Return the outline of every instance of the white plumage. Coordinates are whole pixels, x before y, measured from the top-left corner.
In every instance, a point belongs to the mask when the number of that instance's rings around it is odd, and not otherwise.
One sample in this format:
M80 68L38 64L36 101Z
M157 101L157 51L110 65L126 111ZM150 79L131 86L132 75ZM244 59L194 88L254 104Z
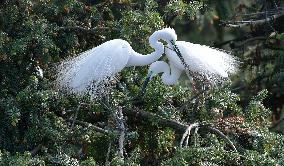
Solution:
M183 64L180 58L174 50L173 46L170 44L165 48L165 53L169 61L168 67L166 67L166 64L159 61L152 63L148 72L152 71L151 73L155 74L159 73L163 73L162 77L161 77L164 84L171 85L177 83L177 82L183 70L190 70L192 74L192 72L197 73L206 77L211 83L215 83L221 81L229 76L229 74L236 72L239 62L231 55L225 51L216 49L206 46L183 41L177 41L175 44L179 50L186 64Z
M68 60L62 63L60 67L59 74L57 81L60 86L69 88L74 92L79 93L83 93L95 87L91 86L98 86L103 83L103 81L110 79L118 72L122 70L126 65L130 56L132 50L130 45L125 40L115 39L87 51L81 54L77 57L73 59ZM93 84L95 80L97 82L94 84Z
M150 45L156 50L150 54L144 55L140 54L134 51L128 42L121 39L116 39L108 41L96 47L85 52L74 58L68 59L62 62L62 64L57 67L57 77L56 82L57 86L61 89L67 89L72 92L80 94L90 93L92 95L103 94L106 88L112 78L125 67L134 66L141 66L150 64L160 58L164 52L164 48L163 44L159 41L160 39L164 40L169 43L173 40L176 40L177 37L174 30L169 28L164 28L166 29L159 30L155 32L150 36L149 41Z
M62 64L57 67L57 76L56 83L60 89L67 89L72 92L80 94L90 93L93 97L96 93L103 94L107 86L117 73L121 71L124 67L135 66L141 66L151 64L149 71L149 75L151 78L158 73L162 73L162 80L164 84L169 85L175 84L184 70L189 70L204 76L213 83L227 77L230 73L234 73L237 69L238 61L228 53L224 51L215 49L210 47L183 41L179 41L175 42L177 38L175 31L169 28L164 28L153 33L149 38L150 46L156 50L150 54L144 55L140 54L134 51L128 42L121 39L116 39L108 41L96 47L85 52L74 58L68 59L62 62ZM157 61L162 55L164 50L169 62ZM164 47L163 43L159 42L160 38L168 43L168 47ZM184 60L185 64L183 64L179 56ZM178 47L179 52L175 50ZM176 45L172 45L174 41Z
M231 73L235 72L236 68L237 61L228 53L222 50L218 50L204 45L190 43L190 42L181 41L177 41L176 44L189 68L191 71L200 73L208 77L213 74L218 75L222 77L228 77L228 74ZM166 54L169 60L173 62L175 66L184 71L184 67L179 58L174 51L170 50L171 49L166 49Z

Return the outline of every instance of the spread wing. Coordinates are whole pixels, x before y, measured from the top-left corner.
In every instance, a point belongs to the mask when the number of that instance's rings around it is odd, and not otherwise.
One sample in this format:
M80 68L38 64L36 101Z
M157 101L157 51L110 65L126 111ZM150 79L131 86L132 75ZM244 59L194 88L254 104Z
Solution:
M103 85L107 84L113 77L125 67L127 63L130 56L131 51L131 47L126 41L117 39L106 42L101 45L87 51L74 58L68 59L63 62L58 68L57 80L56 81L59 88L67 88L73 92L81 94L87 92L89 93L96 90L106 88Z

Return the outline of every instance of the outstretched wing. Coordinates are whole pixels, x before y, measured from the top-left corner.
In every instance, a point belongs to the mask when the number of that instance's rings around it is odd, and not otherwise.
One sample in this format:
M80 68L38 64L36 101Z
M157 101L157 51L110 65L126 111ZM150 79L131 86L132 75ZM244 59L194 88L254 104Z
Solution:
M58 75L56 81L60 88L67 88L73 92L81 94L92 91L96 88L104 88L100 86L106 83L126 66L128 60L130 56L131 48L129 44L125 40L115 39L102 44L81 54L77 57L70 59L65 60L58 68Z
M208 47L203 45L195 44L188 42L181 41L177 41L177 45L184 59L188 66L190 71L197 72L205 76L208 78L219 77L228 77L228 74L235 72L237 70L238 62L234 57L227 52L220 50ZM168 58L173 61L178 62L174 64L179 68L184 70L184 67L180 60L174 51L167 49L166 55L167 54L169 54Z

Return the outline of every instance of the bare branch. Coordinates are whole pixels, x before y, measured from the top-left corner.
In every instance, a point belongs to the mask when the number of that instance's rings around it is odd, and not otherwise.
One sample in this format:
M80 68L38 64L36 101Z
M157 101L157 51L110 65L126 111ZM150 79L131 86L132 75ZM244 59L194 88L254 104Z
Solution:
M109 160L110 154L112 143L112 141L110 141L108 146L108 150L106 156L105 166L109 166L110 165Z
M123 150L124 148L125 132L125 128L123 116L122 109L121 107L118 107L118 113L117 117L118 121L119 133L119 149L118 156L123 160L124 158L124 154L123 156L124 152Z
M79 110L81 106L80 102L76 110L75 114L73 118L73 121L71 125L71 129L73 129L74 125L78 115Z
M184 133L188 126L181 123L177 121L164 118L160 116L153 113L148 112L139 110L138 109L134 110L125 110L124 108L123 113L126 115L132 118L142 120L147 121L155 119L155 123L161 127L168 127L173 129L177 132L180 133Z
M239 38L237 38L229 40L219 43L214 44L212 47L219 47L229 44L231 45L232 44L231 48L240 47L240 46L253 41L260 40L265 40L268 38L264 36L250 36L249 35ZM236 44L237 43L239 44Z
M85 122L77 120L75 120L75 121L72 119L67 119L66 121L73 123L73 120L74 122L74 123L82 126L89 127L94 130L98 132L106 134L110 134L110 131L108 130L106 130L102 128L96 126L90 123Z
M207 129L211 131L215 134L219 136L225 140L236 153L237 151L237 150L232 141L224 134L219 130L213 127L209 126L202 126L205 127Z
M207 89L203 89L205 90L200 91L195 95L186 101L182 106L181 108L180 106L180 111L184 111L187 107L189 103L191 103L201 95L205 92L207 91Z
M133 118L138 118L136 119L142 120L149 121L154 119L158 126L159 125L161 127L168 127L174 130L179 133L184 134L185 132L183 131L188 131L188 129L192 130L191 129L198 127L201 129L207 129L208 131L213 133L219 136L225 140L233 150L237 152L237 151L234 145L230 139L220 131L217 129L208 125L209 124L200 124L198 125L194 123L191 128L188 127L190 126L181 123L177 121L163 118L163 117L156 115L152 113L139 110L131 111L124 110L123 113Z
M253 37L246 40L242 42L238 43L237 43L233 46L238 47L240 47L246 45L246 44L254 41L261 40L259 41L267 40L267 37L263 36L256 36L258 37Z
M284 15L284 12L280 12L280 13L273 15L269 16L268 18L257 20L249 20L245 21L247 20L241 21L221 21L221 24L227 26L227 27L238 28L251 25L258 25L268 22L272 21Z
M184 133L180 142L180 147L182 147L184 143L184 139L186 138L185 147L189 146L188 145L188 140L191 133L190 133L193 128L196 128L200 125L197 123L192 123L194 124L190 124Z
M34 149L30 151L31 155L31 156L35 156L37 153L42 147L43 146L41 142L39 145L34 148Z

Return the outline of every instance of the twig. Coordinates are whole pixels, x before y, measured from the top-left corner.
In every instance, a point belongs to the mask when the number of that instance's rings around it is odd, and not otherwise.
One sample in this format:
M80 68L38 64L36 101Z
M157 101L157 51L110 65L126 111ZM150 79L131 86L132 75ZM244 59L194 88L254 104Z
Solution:
M166 119L162 117L149 112L141 111L140 110L132 111L123 110L123 113L133 118L136 118L140 120L144 120L147 121L152 120L154 119L157 125L158 125L161 127L168 127L174 130L178 133L184 134L185 132L183 131L188 131L188 127L190 126L181 123L177 121L169 119ZM217 129L208 125L200 124L197 127L196 124L193 124L193 127L190 129L198 127L199 128L206 129L215 134L218 135L226 141L234 151L237 151L233 143L229 139L229 138L220 131Z
M105 166L109 166L110 165L109 158L112 144L112 141L110 141L108 146L108 150L106 156Z
M226 141L235 152L237 152L237 150L232 141L224 134L219 130L213 127L206 125L207 126L202 126L216 134L217 135L218 135Z
M76 110L73 120L71 127L71 129L73 129L75 122L75 121L77 118L79 110L81 106L80 102Z
M272 14L276 14L282 11L280 10L277 11L273 10L269 10L262 12L248 13L240 14L236 14L235 17L244 16L253 16L257 15Z
M108 130L106 130L102 128L96 126L90 123L85 122L77 120L75 120L75 121L72 119L67 119L66 121L73 123L73 120L74 122L74 123L82 126L89 127L98 132L106 134L110 134L110 131Z
M140 91L136 97L135 99L138 99L141 98L139 99L143 98L146 91L146 88L149 82L150 82L150 78L152 77L148 76L143 83L142 87Z
M100 103L103 104L105 108L109 111L113 113L113 118L116 122L116 124L118 128L118 132L119 138L118 142L119 144L118 156L123 162L124 158L124 150L123 152L124 146L125 134L125 130L124 119L122 109L123 108L119 107L118 106L117 113L114 112L111 108L111 107L107 101L109 100L100 101L102 102Z
M121 107L118 107L118 112L116 113L118 113L117 117L119 130L119 149L118 154L119 158L123 160L124 158L124 154L123 156L124 152L123 150L124 148L125 132L125 128L123 116L122 109Z
M207 91L207 89L203 89L203 90L199 92L184 103L182 107L181 106L180 111L182 111L186 108L188 103L190 103L197 98L206 91Z
M185 71L190 71L189 68L189 66L186 62L179 49L177 45L172 41L171 42L172 46L173 44L173 49L181 61L185 69Z
M39 145L34 148L34 149L30 151L31 155L31 156L35 156L40 149L41 149L43 145L40 143Z
M258 36L256 37L250 38L240 43L236 44L235 43L235 47L240 47L250 42L258 40L265 40L268 38L264 36Z
M218 48L222 46L236 42L242 41L247 39L251 37L252 36L246 35L245 35L242 37L233 39L221 42L222 43L216 43L211 46L211 47L215 47L216 48L217 47Z
M250 25L257 25L272 21L284 15L284 12L281 12L281 13L273 15L269 17L264 19L256 20L240 21L221 21L222 24L228 27L238 28Z
M139 119L139 121L143 120L147 121L155 119L155 123L161 127L168 127L173 129L177 132L180 133L184 133L188 126L181 123L177 121L164 118L160 116L153 113L139 110L137 108L133 110L125 110L127 109L122 110L123 112L123 114L135 119Z
M185 138L186 138L185 145L186 148L188 145L188 138L189 140L190 133L193 128L196 128L200 125L198 123L194 123L189 125L184 133L180 142L180 147L182 147L184 143Z

